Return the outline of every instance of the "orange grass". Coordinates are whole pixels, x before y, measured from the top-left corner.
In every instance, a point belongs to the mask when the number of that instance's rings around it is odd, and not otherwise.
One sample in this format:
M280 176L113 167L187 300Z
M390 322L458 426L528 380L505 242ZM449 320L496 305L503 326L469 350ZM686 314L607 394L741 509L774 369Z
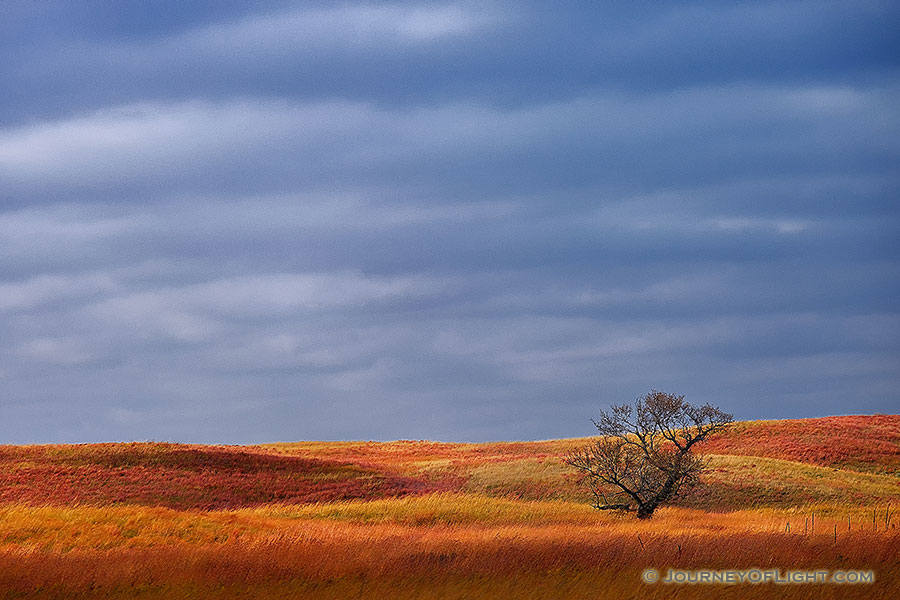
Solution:
M337 598L340 591L362 587L362 597L376 598L386 582L416 598L428 591L448 590L446 597L485 597L484 589L510 587L525 576L535 587L520 591L525 598L543 597L556 586L570 597L628 597L637 593L662 593L663 586L651 587L639 582L643 568L745 568L876 569L876 584L841 590L845 597L889 597L900 590L900 538L894 529L867 531L861 523L833 538L833 527L846 524L841 518L822 519L818 532L802 533L800 514L791 515L791 533L786 532L781 514L761 512L714 514L675 508L663 510L649 523L611 515L594 516L583 523L488 525L408 525L392 523L335 522L328 519L276 520L265 509L197 515L220 528L243 527L244 536L231 539L177 539L164 544L131 545L126 539L114 547L99 549L86 542L83 547L66 551L53 539L44 539L42 548L5 546L0 553L0 587L11 597L174 597L253 590L254 597L304 592L302 597ZM808 586L778 587L792 598L825 592L837 598L833 589ZM764 588L759 586L732 586L728 595L757 598ZM666 586L666 597L694 597L699 590ZM376 582L366 595L363 582ZM171 511L170 518L182 518L178 511ZM722 592L711 586L710 597ZM98 519L123 518L122 513Z
M476 444L444 444L429 442L359 442L278 444L250 447L160 444L0 447L0 598L509 598L715 598L725 593L734 598L851 598L900 597L900 540L893 511L900 503L900 483L895 466L900 416L739 423L704 447L711 468L700 491L642 523L627 515L594 511L587 505L584 491L561 461L562 454L586 440ZM648 586L639 579L646 568L687 568L873 569L875 584L848 586L826 585ZM848 441L835 433L843 430L856 437Z

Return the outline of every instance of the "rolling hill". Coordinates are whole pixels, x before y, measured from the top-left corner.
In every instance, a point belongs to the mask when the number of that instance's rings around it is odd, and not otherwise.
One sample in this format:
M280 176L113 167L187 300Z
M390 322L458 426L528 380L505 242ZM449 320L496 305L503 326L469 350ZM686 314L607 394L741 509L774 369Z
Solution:
M482 597L597 597L598 586L625 596L696 597L700 591L715 596L713 588L649 586L639 580L644 567L733 568L768 565L779 568L873 568L877 581L867 586L792 586L776 588L781 597L858 597L900 592L900 538L892 511L900 502L900 415L878 415L737 423L699 448L709 463L703 486L645 524L629 516L595 511L588 506L586 492L561 457L587 439L466 444L419 441L373 442L307 442L244 446L210 446L158 443L21 446L0 446L0 598L189 597L383 597L389 585L393 597L477 598ZM776 591L747 585L730 591L738 597L765 597Z

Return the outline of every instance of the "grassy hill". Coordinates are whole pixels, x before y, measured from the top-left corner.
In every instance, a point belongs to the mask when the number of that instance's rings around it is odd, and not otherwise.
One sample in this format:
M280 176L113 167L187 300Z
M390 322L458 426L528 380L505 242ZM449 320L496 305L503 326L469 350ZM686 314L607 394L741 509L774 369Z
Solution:
M710 464L701 488L644 524L629 516L595 511L588 506L586 492L560 457L587 439L467 444L424 442L309 442L246 446L208 446L155 443L27 446L0 446L0 598L189 597L384 597L442 597L597 598L601 588L612 597L715 597L715 586L648 586L639 580L643 568L741 568L766 565L779 568L863 568L876 570L876 583L863 586L744 586L728 591L738 597L873 597L900 591L900 542L891 508L900 505L900 415L878 415L737 423L699 448Z

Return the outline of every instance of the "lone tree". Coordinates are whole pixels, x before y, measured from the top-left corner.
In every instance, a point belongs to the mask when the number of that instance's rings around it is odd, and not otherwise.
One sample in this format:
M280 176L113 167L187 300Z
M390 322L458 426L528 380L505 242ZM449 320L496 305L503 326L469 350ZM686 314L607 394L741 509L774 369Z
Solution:
M601 410L601 419L593 422L602 437L588 445L567 455L565 462L580 471L588 483L593 494L593 505L596 509L635 511L638 519L650 518L657 507L673 500L699 481L699 475L706 463L692 453L693 446L731 423L734 417L709 405L697 407L684 401L684 397L653 390L635 402L634 406L626 404L612 406L609 412Z

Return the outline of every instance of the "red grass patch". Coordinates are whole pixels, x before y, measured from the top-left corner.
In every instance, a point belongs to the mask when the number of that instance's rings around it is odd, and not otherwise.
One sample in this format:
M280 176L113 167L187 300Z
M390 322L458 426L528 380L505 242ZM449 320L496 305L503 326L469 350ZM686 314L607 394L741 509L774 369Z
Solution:
M900 473L900 415L870 415L866 416L843 416L796 420L741 422L733 424L725 431L712 437L697 448L701 453L767 457L808 463L818 465L881 473Z
M106 505L120 503L159 506L182 509L221 509L253 506L276 502L294 503L325 502L349 499L367 499L425 493L439 490L440 486L413 478L389 473L370 466L338 461L290 456L277 456L243 449L153 443L149 444L105 444L70 446L0 447L0 502L21 502L34 505Z

